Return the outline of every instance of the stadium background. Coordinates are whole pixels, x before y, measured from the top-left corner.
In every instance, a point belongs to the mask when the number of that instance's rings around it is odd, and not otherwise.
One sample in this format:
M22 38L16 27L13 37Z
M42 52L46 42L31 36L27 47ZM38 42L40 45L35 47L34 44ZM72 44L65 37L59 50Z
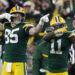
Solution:
M66 21L68 26L68 30L70 30L70 31L75 29L75 15L74 17L75 13L75 0L7 0L8 2L8 6L6 7L1 8L1 3L0 6L0 14L7 12L8 14L10 12L11 8L17 4L25 9L27 5L26 4L26 2L30 1L34 2L33 3L29 5L27 2L27 4L31 7L33 8L28 10L31 10L31 13L26 13L26 15L25 22L29 22L34 23L35 26L39 21L40 17L48 13L50 13L50 17L49 17L51 21L51 19L52 17L57 15L61 15ZM32 37L31 38L29 42L28 43L27 53L28 59L28 68L29 66L28 70L29 74L32 75L32 61L34 49L37 44L39 41L37 40L41 39L41 36L43 36L39 34L39 36L35 35L37 36L34 36L38 38L36 39L35 40L34 37ZM49 24L50 23L46 24L45 25L43 28L42 32L41 32L42 34L45 30L49 25ZM0 61L0 75L1 75L1 70L2 64L0 59ZM4 20L0 20L0 23L4 23L6 21ZM34 40L34 42L32 42L33 40L33 38ZM0 49L1 51L1 47Z

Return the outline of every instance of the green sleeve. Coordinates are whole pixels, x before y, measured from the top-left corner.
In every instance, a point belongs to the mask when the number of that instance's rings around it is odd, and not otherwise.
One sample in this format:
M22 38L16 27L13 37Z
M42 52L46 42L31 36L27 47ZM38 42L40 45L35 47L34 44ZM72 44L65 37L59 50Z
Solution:
M33 65L32 72L33 70L33 75L41 75L40 70L42 57L42 53L39 48L39 46L37 47L36 48L34 52L33 59Z

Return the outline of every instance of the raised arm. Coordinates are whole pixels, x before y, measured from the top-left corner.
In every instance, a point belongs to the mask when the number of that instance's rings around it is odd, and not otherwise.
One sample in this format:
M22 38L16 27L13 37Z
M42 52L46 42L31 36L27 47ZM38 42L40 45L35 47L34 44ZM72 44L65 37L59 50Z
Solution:
M46 15L42 17L41 18L37 26L30 29L29 32L30 35L33 35L41 31L42 28L45 22L46 23L49 21L48 16L49 18L49 14Z
M57 29L57 30L50 32L49 32L43 36L43 38L45 41L49 41L55 37L55 36L58 37L62 35L62 33L66 32L66 30L62 31L62 29Z
M54 38L55 35L54 32L50 32L46 34L43 36L43 38L45 41L49 41Z

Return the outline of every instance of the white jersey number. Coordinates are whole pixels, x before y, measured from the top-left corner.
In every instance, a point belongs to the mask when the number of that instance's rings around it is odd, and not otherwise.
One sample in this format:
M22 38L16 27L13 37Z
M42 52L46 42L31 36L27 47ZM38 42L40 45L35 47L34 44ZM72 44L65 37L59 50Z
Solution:
M61 39L59 39L58 41L57 39L58 49L59 50L55 51L54 46L54 40L52 40L51 45L51 49L50 53L53 54L62 54L61 47Z
M19 28L17 28L12 30L6 29L5 32L5 37L6 39L5 44L12 43L18 43L18 35L13 32L19 31ZM13 37L14 39L15 40L12 39Z

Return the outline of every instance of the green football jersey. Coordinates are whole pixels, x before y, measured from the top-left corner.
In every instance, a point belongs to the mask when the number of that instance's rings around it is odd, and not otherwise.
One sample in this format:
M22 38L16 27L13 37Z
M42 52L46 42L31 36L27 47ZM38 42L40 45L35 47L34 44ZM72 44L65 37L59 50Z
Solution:
M47 65L48 55L48 51L45 49L43 48L46 48L40 45L44 43L46 41L42 40L42 43L39 44L36 48L34 52L33 59L33 75L36 75L34 74L39 75L46 75L46 72L41 72L40 70L42 69L47 70Z
M48 64L47 62L48 67L48 71L55 73L59 73L63 72L68 71L68 61L69 49L71 45L70 39L69 38L69 34L70 36L71 32L67 32L60 37L59 38L55 37L54 39L50 40L50 42L46 42L46 41L42 44L40 45L39 49L43 48L42 49L43 51L47 50L48 52Z
M21 23L15 26L16 27L10 27L12 26L8 23L6 24L5 25L5 43L4 47L5 47L4 57L4 61L11 62L25 62L26 60L26 50L27 42L29 35L28 36L28 31L30 27L26 28L26 26L24 29L25 23ZM25 33L25 28L28 29Z
M49 55L48 62L48 69L50 72L57 73L61 72L59 73L68 71L68 62L69 50L71 46L71 42L69 38L69 34L70 36L71 32L65 32L67 33L63 34L64 35L58 38L55 37L55 38L50 41L50 47L49 45L50 51L49 49L49 53L48 57Z

